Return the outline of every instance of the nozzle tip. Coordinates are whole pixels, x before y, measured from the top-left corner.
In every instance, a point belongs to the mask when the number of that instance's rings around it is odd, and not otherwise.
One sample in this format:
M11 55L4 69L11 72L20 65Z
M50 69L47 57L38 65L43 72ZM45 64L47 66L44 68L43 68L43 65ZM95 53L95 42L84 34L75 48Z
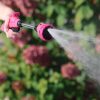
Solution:
M36 30L38 34L38 36L39 36L41 40L46 41L48 41L52 39L52 37L48 31L49 28L53 28L53 25L49 24L40 23L36 28Z

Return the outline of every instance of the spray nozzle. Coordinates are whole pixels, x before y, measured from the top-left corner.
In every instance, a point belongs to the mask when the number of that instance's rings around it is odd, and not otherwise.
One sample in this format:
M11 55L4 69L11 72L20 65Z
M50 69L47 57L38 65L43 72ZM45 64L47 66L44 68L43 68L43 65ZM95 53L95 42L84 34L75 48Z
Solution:
M36 30L38 34L38 36L39 36L41 40L46 41L53 39L52 38L52 37L48 31L49 28L53 28L54 27L50 24L39 23L41 24L37 25Z
M54 27L50 24L47 24L41 23L36 26L27 24L25 23L23 23L20 21L17 23L19 27L23 27L32 29L36 29L34 30L38 33L38 37L39 36L41 40L46 41L48 41L52 39L52 37L48 31L49 28L53 28Z
M9 24L9 28L13 30L14 32L18 32L20 29L20 27L30 28L31 29L35 29L38 34L38 36L39 36L41 40L46 41L53 39L52 38L52 37L48 31L49 28L53 28L54 27L50 24L47 24L41 23L36 26L27 24L26 23L22 23L22 22L19 17L20 17L20 13L19 12L15 12L10 15ZM2 29L4 32L4 28L2 24Z

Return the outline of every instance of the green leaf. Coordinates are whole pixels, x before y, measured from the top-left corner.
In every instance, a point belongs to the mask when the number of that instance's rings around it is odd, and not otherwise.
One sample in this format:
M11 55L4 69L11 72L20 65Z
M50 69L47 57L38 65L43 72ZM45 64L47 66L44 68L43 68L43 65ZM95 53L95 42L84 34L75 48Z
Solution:
M82 12L84 16L85 19L90 19L93 15L93 10L88 6L83 6L82 8Z
M89 6L83 6L79 8L75 16L75 17L74 21L75 19L75 24L74 25L75 29L79 31L80 29L81 31L82 25L82 21L85 19L89 20L93 15L93 12Z
M44 95L45 94L47 90L47 86L48 84L47 80L43 79L40 79L38 86L38 89L41 95Z
M48 5L47 10L47 16L50 17L52 16L54 10L54 6L52 5Z
M53 100L53 96L54 98L53 94L50 94L46 96L46 100Z
M61 27L64 25L65 21L65 17L61 15L60 14L57 18L57 24L60 28Z
M94 23L91 23L89 24L84 27L84 31L87 35L91 36L95 36L96 31L96 27Z
M75 8L79 7L85 0L74 0L75 2Z
M49 82L57 84L58 82L59 84L60 78L61 78L59 73L55 72L53 74L52 72L51 78L50 76Z
M82 27L82 23L80 22L74 25L75 30L80 31Z
M82 26L82 23L81 23L84 17L82 10L82 6L79 10L78 8L77 14L76 12L75 19L74 18L75 22L74 26L76 30L80 30Z

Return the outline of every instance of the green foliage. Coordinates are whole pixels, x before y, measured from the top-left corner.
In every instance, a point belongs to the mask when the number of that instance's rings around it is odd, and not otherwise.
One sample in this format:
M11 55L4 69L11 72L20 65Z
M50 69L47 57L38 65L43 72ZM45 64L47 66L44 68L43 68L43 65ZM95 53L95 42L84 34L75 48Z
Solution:
M46 68L37 64L33 65L29 65L25 63L25 62L22 58L22 54L23 50L29 46L29 44L26 44L24 48L19 48L3 35L2 34L0 35L5 45L4 46L0 48L0 71L6 72L7 76L7 80L2 84L0 84L0 100L4 100L5 96L10 98L10 100L20 100L24 96L30 96L32 95L36 97L36 100L100 100L96 90L92 93L91 94L91 89L87 93L88 88L86 88L87 84L87 80L89 80L86 76L84 72L80 69L81 74L75 78L71 80L69 79L63 78L61 74L61 68L62 64L66 63L71 62L67 57L62 49L53 41L46 43L48 42L45 43L40 40L39 39L34 31L33 32L29 30L27 31L33 33L34 41L33 39L32 44L37 45L44 45L48 48L52 61L52 63L47 67ZM100 4L99 0L38 0L39 4L38 8L36 8L36 11L45 16L45 21L43 22L48 22L53 23L55 27L62 28L67 28L78 31L82 30L86 33L83 35L96 35L96 32L98 32L98 30L96 26L100 26L100 23L98 23L99 19L98 20L99 13L96 9L100 7L99 3ZM13 89L12 87L12 83L16 81L21 81L24 85L24 89L23 89L18 92L18 91ZM34 20L36 23L40 22L40 18L39 20L36 15L36 17L27 18L22 16L24 21L28 23L29 23ZM93 1L97 2L95 3L95 5ZM95 21L96 18L96 23Z

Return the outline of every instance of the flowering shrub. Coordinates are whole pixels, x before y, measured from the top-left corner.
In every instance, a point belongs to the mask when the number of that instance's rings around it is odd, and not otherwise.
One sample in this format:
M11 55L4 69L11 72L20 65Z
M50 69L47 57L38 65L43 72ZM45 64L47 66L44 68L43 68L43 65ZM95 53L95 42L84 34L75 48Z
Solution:
M68 56L68 58L66 54L58 45L55 41L45 42L41 41L34 30L30 30L26 29L28 30L21 30L16 37L12 40L6 39L5 35L1 34L0 38L4 43L4 44L0 49L0 100L100 100L100 95L98 91L99 90L99 85L97 90L94 80L93 82L84 72L81 65L77 66L75 62L73 63L74 58L75 58L73 53L69 52L71 51L67 52ZM15 10L19 11L23 14L22 15L21 17L24 22L29 23L33 23L33 20L36 24L39 24L41 20L45 22L49 22L54 24L55 27L66 28L66 27L70 29L76 30L78 31L83 30L88 33L93 33L87 35L95 35L99 32L98 28L100 25L99 21L100 17L99 12L100 4L99 6L100 1L98 0L0 0L1 1ZM95 47L99 52L99 45L95 45L97 46Z
M32 65L38 63L43 66L48 66L50 63L50 59L48 51L46 47L44 46L35 46L33 45L23 51L23 57L27 64L31 64Z
M19 47L20 48L22 48L32 40L33 40L32 34L27 32L26 30L22 30L17 34L19 35L17 35L12 39L12 43L13 43Z
M1 71L0 74L0 84L2 84L7 80L7 76L6 73L5 73Z
M67 64L62 65L61 72L63 77L66 78L71 79L79 75L80 72L74 64L69 63Z
M22 82L20 81L14 81L12 84L12 89L16 92L18 93L19 92L23 90L24 88L24 86Z
M22 13L26 16L31 16L33 12L36 8L37 6L37 2L36 1L28 0L18 0L20 1L13 0L17 8L19 8Z

